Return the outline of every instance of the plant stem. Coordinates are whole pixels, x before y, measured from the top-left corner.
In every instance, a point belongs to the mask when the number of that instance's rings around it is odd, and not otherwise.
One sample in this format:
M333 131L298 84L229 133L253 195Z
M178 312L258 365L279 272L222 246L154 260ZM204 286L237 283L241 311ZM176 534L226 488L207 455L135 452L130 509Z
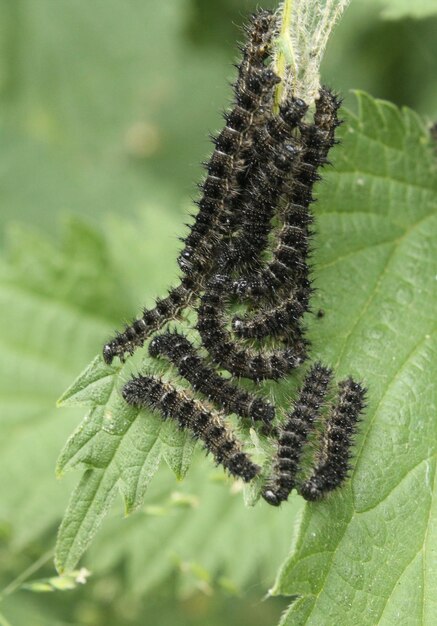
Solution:
M16 591L22 584L26 580L34 573L40 569L53 556L53 549L51 549L44 554L20 574L3 589L0 593L0 602L5 596L10 595ZM0 623L1 626L1 620Z
M297 72L297 63L290 34L292 15L293 4L294 0L284 0L280 10L281 18L281 26L277 44L278 51L276 55L275 64L275 70L278 76L282 79L276 88L275 99L275 111L278 112L284 88L284 78L286 73L287 67L290 67L295 76Z

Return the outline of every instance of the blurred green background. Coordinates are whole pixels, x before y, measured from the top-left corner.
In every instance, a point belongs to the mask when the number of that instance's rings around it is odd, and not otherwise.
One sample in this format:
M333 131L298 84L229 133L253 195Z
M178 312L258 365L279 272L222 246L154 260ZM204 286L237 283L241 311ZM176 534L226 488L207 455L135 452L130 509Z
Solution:
M201 172L200 163L210 151L207 134L221 126L220 112L229 100L228 79L232 78L231 66L244 17L260 3L250 0L59 0L0 0L0 222L2 246L11 223L22 222L58 238L65 217L74 213L99 228L114 214L128 221L146 217L145 224L163 224L156 237L164 236L161 250L174 249L176 236L180 234ZM275 624L287 601L278 600L260 601L273 580L256 572L240 598L224 587L210 593L192 592L180 600L180 588L172 578L151 594L126 598L123 560L118 568L74 591L47 595L18 592L0 605L14 626L144 624L216 625L227 624ZM437 54L437 19L384 21L377 1L355 0L333 35L323 67L323 80L345 95L346 105L353 103L348 91L356 88L417 110L431 122L437 120L437 84L435 71ZM6 527L0 530L0 578L4 587L53 544L54 530L22 549L14 550ZM140 268L143 280L157 286L162 283L161 260ZM37 575L53 575L49 562ZM278 3L265 0L263 7L276 7ZM90 348L90 356L98 350L99 341ZM70 424L66 422L64 439L69 435Z
M241 23L257 3L252 0L169 0L157 3L150 0L0 0L0 86L1 108L0 172L1 226L12 220L24 220L45 228L55 229L62 214L74 212L96 222L109 213L117 213L127 217L155 203L174 217L176 233L201 173L199 162L209 153L208 133L221 125L220 111L229 99L227 81L232 75L231 67ZM408 105L433 120L437 117L437 82L435 76L437 18L424 20L382 21L377 2L354 0L330 42L323 70L323 79L344 94L348 105L349 90L358 88L401 105ZM276 1L265 0L265 7L276 7Z

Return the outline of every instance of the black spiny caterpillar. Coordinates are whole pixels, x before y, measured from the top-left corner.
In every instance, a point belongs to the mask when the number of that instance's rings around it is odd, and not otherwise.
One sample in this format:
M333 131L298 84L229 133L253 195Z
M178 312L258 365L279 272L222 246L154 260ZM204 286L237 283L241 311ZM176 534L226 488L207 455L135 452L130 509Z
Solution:
M176 332L163 334L156 336L149 345L149 353L152 357L165 356L174 364L181 376L191 383L193 389L201 393L228 412L256 421L260 420L268 424L274 419L275 413L274 407L264 399L256 396L237 386L217 373L198 352L192 343L184 336Z
M195 438L201 440L205 447L214 457L217 463L221 463L231 474L242 479L247 482L253 479L259 472L259 467L252 462L242 450L240 443L224 419L219 413L208 410L198 401L189 396L187 392L178 389L163 380L150 376L146 377L140 376L129 381L123 388L123 396L129 404L142 408L147 407L158 412L165 419L170 418L176 421L180 428L189 430Z

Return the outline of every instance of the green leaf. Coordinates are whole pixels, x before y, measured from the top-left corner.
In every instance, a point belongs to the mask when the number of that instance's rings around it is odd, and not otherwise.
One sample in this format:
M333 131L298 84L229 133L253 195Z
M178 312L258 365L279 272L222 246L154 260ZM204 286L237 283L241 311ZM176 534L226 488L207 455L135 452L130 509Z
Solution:
M58 404L90 406L90 411L68 441L60 456L56 471L60 476L66 468L82 463L88 468L73 494L58 535L58 547L55 560L59 573L72 570L93 537L119 489L124 499L126 515L141 505L148 485L157 470L162 456L178 477L182 479L190 463L194 444L188 434L180 430L170 421L166 423L156 416L130 407L122 398L119 387L125 381L132 368L132 361L123 367L112 367L105 365L101 357L96 357L60 400Z
M182 477L188 467L193 447L187 440L187 434L181 431L172 423L165 423L158 417L132 408L123 401L117 385L120 380L126 379L126 374L104 365L100 357L97 357L64 396L60 403L77 404L89 404L93 407L67 443L58 461L58 475L67 467L83 463L88 469L74 492L59 531L56 561L58 572L71 571L93 537L110 506L119 488L125 501L126 513L130 513L141 505L147 486L158 468L163 448L168 448L166 458L178 477Z
M358 94L359 116L347 115L342 144L335 154L335 170L327 171L320 195L317 264L318 300L327 313L315 333L319 357L333 364L339 376L350 372L364 380L369 389L369 404L357 443L355 470L348 485L324 502L306 506L297 541L281 569L272 594L300 596L280 623L288 625L312 624L359 625L434 624L436 611L434 590L437 578L434 554L437 537L436 481L437 401L435 382L437 370L436 313L437 168L427 131L414 113Z
M107 241L89 225L75 218L71 217L64 220L64 227L62 239L58 248L33 230L21 225L10 225L7 231L8 235L7 259L12 270L9 276L10 283L36 295L66 303L67 306L71 306L71 298L74 293L74 306L91 315L97 315L112 324L114 320L127 315L132 307L131 296L121 278L116 265L111 258ZM120 294L120 298L113 298L114 291ZM3 275L6 280L8 275L6 267Z
M154 291L159 282L169 283L175 273L171 263L163 261L159 269L144 281L144 266L152 268L151 259L158 257L166 258L162 250L170 248L164 235L172 228L162 213L159 222L153 210L149 216L128 223L112 220L104 236L84 224L70 219L57 246L26 228L11 227L4 257L0 262L0 304L2 315L0 330L0 408L2 419L0 470L4 484L13 484L15 489L4 489L0 504L0 520L11 528L14 550L39 537L57 525L66 506L69 487L75 484L69 476L64 484L55 481L53 471L59 451L68 434L77 424L83 412L82 407L72 406L61 413L56 407L56 401L87 361L97 352L122 319L129 319L138 303L148 295L143 292L143 281ZM125 260L123 252L126 247L138 250L137 258Z
M60 249L22 231L15 230L12 244L7 253L9 261L0 263L0 308L2 312L2 323L0 329L0 406L2 417L2 437L0 443L0 473L5 485L14 485L14 489L4 489L0 505L0 519L12 526L15 546L22 545L46 531L56 523L65 505L65 493L62 486L53 480L53 467L68 428L73 428L81 413L76 409L65 411L63 419L59 420L59 412L55 407L56 399L82 365L84 358L90 358L98 345L111 331L115 322L108 322L108 313L102 318L96 315L96 309L112 310L110 303L106 306L97 286L95 289L95 305L88 298L88 284L99 280L92 263L88 268L73 262L72 248L68 247L68 256L60 253ZM76 237L76 256L82 255L82 237ZM110 271L113 289L117 290L116 271ZM65 288L57 290L62 283ZM107 278L101 276L104 284Z

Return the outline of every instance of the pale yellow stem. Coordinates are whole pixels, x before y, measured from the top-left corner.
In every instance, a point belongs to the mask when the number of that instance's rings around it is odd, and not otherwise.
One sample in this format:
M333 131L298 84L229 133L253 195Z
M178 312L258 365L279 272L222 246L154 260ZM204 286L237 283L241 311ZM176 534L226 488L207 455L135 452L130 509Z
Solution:
M292 71L295 76L297 69L297 63L292 41L290 36L293 4L293 0L284 0L280 10L281 16L280 20L281 26L277 42L277 52L275 60L275 71L281 80L276 89L275 98L275 110L278 111L284 88L284 81L287 71Z

